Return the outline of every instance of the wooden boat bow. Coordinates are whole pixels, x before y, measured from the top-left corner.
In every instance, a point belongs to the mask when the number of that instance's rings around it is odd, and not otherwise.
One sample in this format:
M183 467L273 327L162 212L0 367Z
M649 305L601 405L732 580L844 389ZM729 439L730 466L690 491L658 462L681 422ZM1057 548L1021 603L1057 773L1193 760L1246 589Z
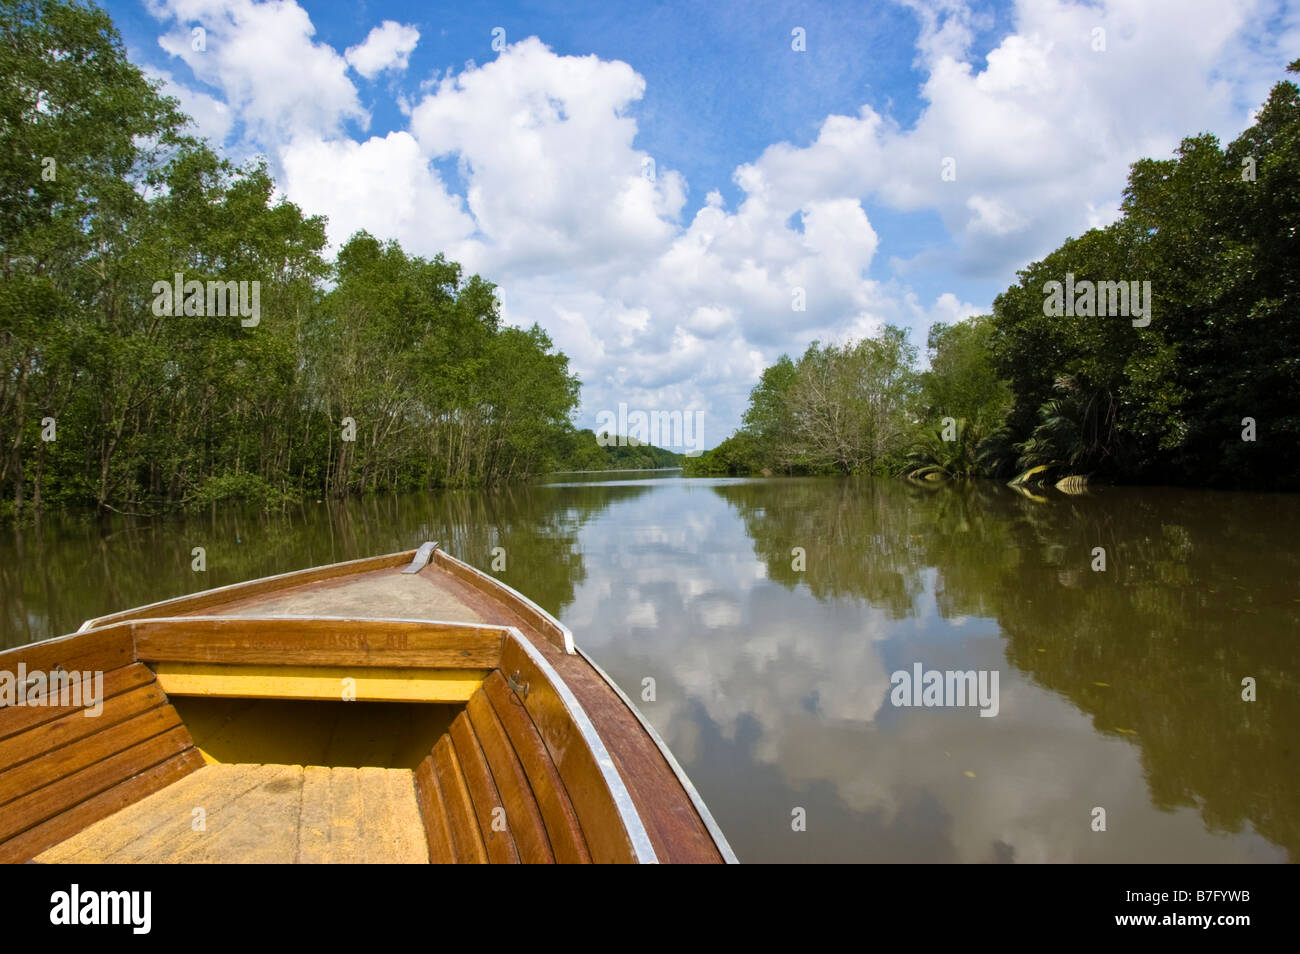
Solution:
M737 860L701 798L661 739L612 680L575 646L570 630L523 594L428 543L415 550L288 573L184 596L88 621L73 635L0 653L0 671L102 673L101 714L88 720L86 706L51 698L0 709L0 861L171 861L322 861L356 860L462 862L733 862ZM193 829L186 805L216 814L214 828ZM384 740L367 752L339 741L353 736Z

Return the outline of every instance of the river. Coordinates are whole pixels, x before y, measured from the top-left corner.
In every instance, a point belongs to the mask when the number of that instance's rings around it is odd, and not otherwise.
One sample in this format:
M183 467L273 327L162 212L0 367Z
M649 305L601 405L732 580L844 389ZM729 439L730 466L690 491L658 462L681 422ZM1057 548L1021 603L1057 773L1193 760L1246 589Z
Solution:
M563 619L586 650L634 699L683 764L742 861L1075 862L1300 862L1300 497L1150 488L1099 488L1079 497L1047 491L1028 498L994 482L932 487L872 479L691 479L623 474L556 477L535 485L313 504L290 514L267 516L234 511L157 521L47 518L38 529L0 534L0 645L13 646L74 631L86 617L264 575L414 547L429 538L486 571L503 547L501 578ZM996 674L996 706L902 706L894 686L919 664L924 671ZM204 547L206 571L192 570L194 547Z

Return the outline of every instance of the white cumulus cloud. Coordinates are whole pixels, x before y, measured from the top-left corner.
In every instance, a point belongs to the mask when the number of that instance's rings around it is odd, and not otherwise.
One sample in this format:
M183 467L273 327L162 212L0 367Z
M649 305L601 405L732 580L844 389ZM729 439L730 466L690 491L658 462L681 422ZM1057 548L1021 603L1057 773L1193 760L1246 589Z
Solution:
M402 71L408 67L410 55L417 45L420 35L418 28L387 19L380 26L373 28L361 44L348 48L345 52L345 58L348 64L365 78L370 79L385 71Z

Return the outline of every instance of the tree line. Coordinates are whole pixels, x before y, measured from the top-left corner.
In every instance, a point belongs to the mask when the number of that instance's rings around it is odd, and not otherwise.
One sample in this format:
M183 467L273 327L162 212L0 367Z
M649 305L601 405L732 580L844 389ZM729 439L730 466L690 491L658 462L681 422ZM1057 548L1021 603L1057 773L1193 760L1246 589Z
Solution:
M240 498L265 504L383 490L502 483L553 469L576 439L571 422L580 383L542 329L503 326L493 285L439 255L427 260L361 231L328 260L325 221L278 197L265 163L235 166L188 132L189 118L129 61L109 15L92 5L24 0L0 7L0 286L0 517L19 520L53 506L146 514ZM223 301L212 314L214 282L219 291L254 286L256 316Z
M622 444L611 441L608 435L603 440L592 429L581 429L561 439L556 448L561 467L567 471L596 471L656 469L681 467L684 455L626 436Z
M753 391L740 428L720 446L685 465L689 474L895 473L927 480L989 475L1039 483L1073 476L1107 481L1295 490L1300 484L1300 88L1286 79L1276 84L1251 126L1225 148L1209 133L1184 139L1172 159L1142 159L1131 166L1118 221L1071 239L1018 274L1018 281L994 299L992 314L929 329L927 370L917 368L917 351L900 328L887 327L874 337L843 345L812 344L797 360L785 356L765 371Z

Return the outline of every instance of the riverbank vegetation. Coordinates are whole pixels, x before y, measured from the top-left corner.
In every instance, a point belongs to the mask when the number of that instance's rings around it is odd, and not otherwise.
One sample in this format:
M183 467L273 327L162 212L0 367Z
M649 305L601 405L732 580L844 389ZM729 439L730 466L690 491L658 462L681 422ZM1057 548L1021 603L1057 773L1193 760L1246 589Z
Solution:
M663 469L681 467L684 455L625 436L622 444L614 443L602 444L593 430L583 429L564 436L556 446L557 466L567 472Z
M243 500L267 506L380 491L504 484L549 471L685 466L687 474L903 473L925 480L1032 472L1041 481L1076 473L1101 479L1269 488L1300 487L1300 245L1300 95L1292 82L1278 83L1252 126L1225 149L1208 135L1186 139L1174 158L1134 164L1119 221L1076 238L1027 268L984 317L929 329L927 371L904 331L890 326L865 341L813 345L765 370L738 432L699 459L644 445L600 446L591 431L574 431L580 383L542 329L503 326L493 284L439 255L428 260L362 231L329 256L324 222L280 197L265 164L235 165L189 134L189 120L127 58L109 16L91 5L23 0L0 12L0 364L0 518L23 519L46 508L149 514ZM1044 314L1045 285L1070 275L1079 282L1150 281L1150 321Z
M1186 138L1172 159L1144 159L1132 165L1118 221L1073 239L1018 274L1018 281L995 299L992 314L930 329L928 370L919 371L904 332L888 326L873 338L840 346L812 345L797 359L784 357L762 374L739 430L712 451L686 463L687 474L899 473L921 478L1030 475L1039 483L1077 474L1099 480L1266 489L1300 489L1300 117L1300 89L1287 80L1277 84L1250 127L1224 149L1211 134ZM1046 304L1051 282L1150 282L1146 315L1096 315L1096 298L1056 315Z
M565 464L558 449L572 441L579 382L541 329L503 326L492 284L438 255L430 260L407 254L398 244L358 232L328 261L324 221L277 197L265 165L234 166L187 133L187 117L128 61L108 15L77 3L5 3L0 18L0 361L0 515L19 518L54 506L144 514L241 498L266 504L371 491L505 483ZM212 297L214 282L246 282L258 289L255 312ZM160 299L158 284L183 289L171 307Z

